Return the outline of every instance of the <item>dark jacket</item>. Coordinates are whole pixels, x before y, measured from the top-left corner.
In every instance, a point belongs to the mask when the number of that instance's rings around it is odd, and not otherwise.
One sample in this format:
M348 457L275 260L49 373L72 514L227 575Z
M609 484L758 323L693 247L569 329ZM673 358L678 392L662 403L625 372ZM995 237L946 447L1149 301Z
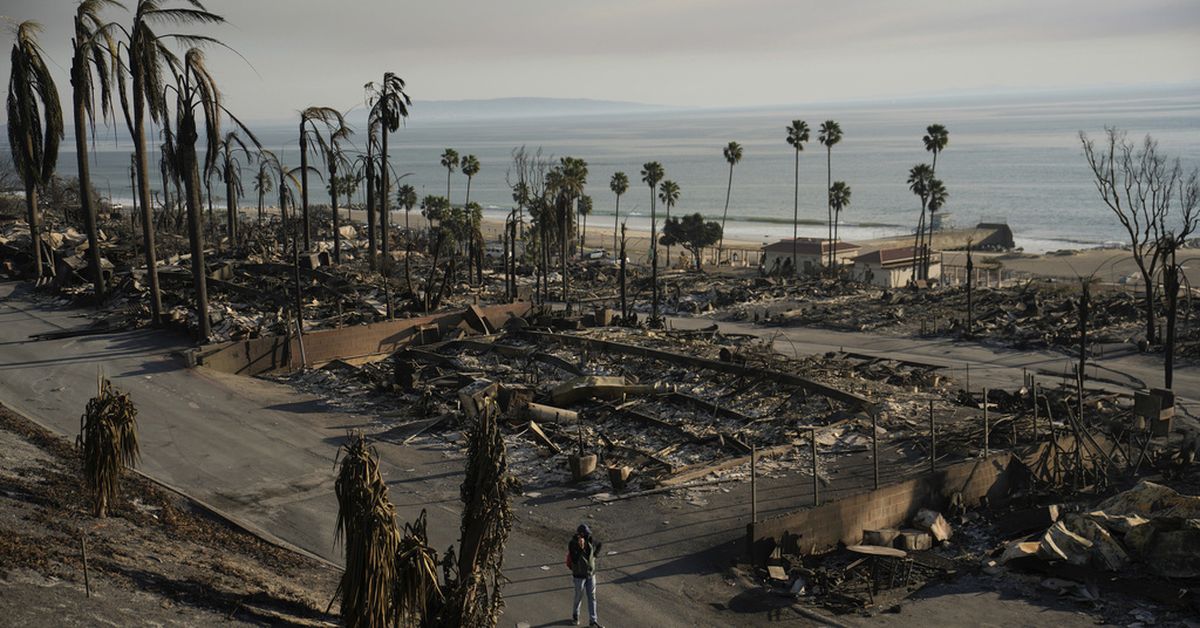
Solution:
M577 540L581 535L575 535L568 544L568 557L573 576L577 578L585 578L595 574L600 543L595 541L589 536L585 536L584 546L580 548Z

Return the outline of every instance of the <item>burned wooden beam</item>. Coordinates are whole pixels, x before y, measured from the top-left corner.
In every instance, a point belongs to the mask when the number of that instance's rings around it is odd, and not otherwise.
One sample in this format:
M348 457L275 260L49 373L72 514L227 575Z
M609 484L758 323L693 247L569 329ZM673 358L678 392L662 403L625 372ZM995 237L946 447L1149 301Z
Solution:
M675 391L668 394L668 400L685 405L699 408L711 414L720 416L738 421L744 424L748 424L754 421L752 418L729 407L714 403L686 392Z
M837 389L810 379L789 373L745 365L725 362L645 347L581 336L528 330L520 332L536 339L541 339L560 344L586 348L603 352L611 352L638 356L686 366L740 375L754 375L783 384L798 387L817 394L861 408L866 408L872 405L866 398L850 392Z
M670 477L665 479L660 483L664 486L678 486L704 477L710 474L730 469L750 462L751 456L747 455L722 460L712 463L703 463L681 469ZM758 458L777 456L791 451L796 446L792 443L785 444L760 450L755 454Z

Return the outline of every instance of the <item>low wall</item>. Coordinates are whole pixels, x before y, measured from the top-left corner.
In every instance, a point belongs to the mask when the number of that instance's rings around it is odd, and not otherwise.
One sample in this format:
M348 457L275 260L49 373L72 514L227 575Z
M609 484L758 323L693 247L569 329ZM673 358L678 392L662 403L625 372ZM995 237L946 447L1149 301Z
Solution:
M1008 493L1015 457L1009 453L999 453L991 456L952 464L921 476L860 493L812 508L791 512L747 525L749 552L755 563L763 563L776 546L782 546L785 553L811 554L831 550L840 543L848 545L861 543L864 529L901 528L922 508L942 509L954 493L960 492L965 506L976 506L985 496L991 504L1003 501ZM1018 460L1017 468L1025 468Z
M482 307L473 307L462 311L389 321L357 326L308 332L303 335L304 353L308 365L321 364L337 359L351 359L392 353L407 345L421 342L422 327L437 325L438 336L453 328L467 326L479 333L485 333L478 327L480 318L486 320L493 329L503 325L512 316L522 317L529 312L531 305L526 302ZM298 339L276 336L266 337L209 345L196 351L196 364L227 373L251 376L271 371L295 368L300 364L300 349Z

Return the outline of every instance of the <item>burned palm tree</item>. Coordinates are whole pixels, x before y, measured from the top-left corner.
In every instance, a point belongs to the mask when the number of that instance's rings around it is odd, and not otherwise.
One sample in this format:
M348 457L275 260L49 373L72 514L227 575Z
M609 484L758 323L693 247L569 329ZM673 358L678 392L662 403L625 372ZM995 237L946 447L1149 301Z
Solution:
M119 27L114 23L105 23L98 14L102 8L122 6L114 0L85 0L77 6L74 24L73 54L71 68L71 77L77 164L80 189L79 195L88 241L88 260L97 301L103 300L106 288L101 265L97 223L97 210L91 192L90 165L87 156L88 128L94 129L96 112L94 95L98 88L100 99L100 113L106 117L112 113L111 91L113 70L120 63L118 49L112 33Z
M334 222L334 262L342 264L342 241L341 234L337 232L338 225L337 204L342 188L337 179L338 168L349 168L349 163L344 154L341 143L353 133L340 112L326 107L309 107L306 112L318 109L321 113L310 117L311 139L315 141L319 149L317 153L329 174L329 206ZM305 199L305 246L307 250L308 242L307 198L308 194L308 163L301 151L300 169L301 187L301 197ZM326 134L322 134L314 124L316 120L324 121ZM305 145L304 131L300 135L301 150Z
M282 243L283 255L287 255L288 236L290 231L292 244L293 288L293 306L296 317L297 336L301 358L301 365L308 363L304 355L303 330L303 304L301 292L299 265L299 254L300 238L298 213L295 208L296 195L291 189L302 187L297 176L299 168L288 170L274 153L268 150L260 150L260 171L265 170L277 178L275 188L278 193L278 205L281 217L283 242ZM285 329L290 330L290 318L285 314ZM290 204L293 208L290 221L287 209Z
M203 167L205 174L215 171L221 138L220 119L224 113L237 125L246 136L257 143L252 133L222 107L216 83L206 66L203 52L194 47L187 51L182 62L172 61L170 66L174 79L174 91L176 95L173 172L183 181L189 229L189 238L199 340L205 342L212 332L208 312L206 272L204 258L204 235L202 230L200 188L201 165L197 159L196 146L201 130L206 140ZM197 126L197 113L203 116L203 130Z
M388 71L384 76L381 84L376 88L372 83L367 86L371 108L370 119L378 122L380 131L379 177L381 177L378 197L381 226L381 250L383 257L383 270L386 277L390 272L388 194L389 196L390 170L388 155L389 133L398 130L402 119L407 117L411 100L405 91L405 80Z
M63 136L63 119L57 89L43 57L43 51L35 38L42 27L37 22L25 21L18 26L11 56L12 62L7 101L8 139L14 165L24 184L33 257L36 275L40 279L43 273L38 196L39 189L47 185L53 176L57 161L59 143Z
M346 129L344 118L341 113L332 108L315 106L307 108L300 112L299 141L301 164L301 207L304 250L311 250L311 232L308 195L308 146L310 142L317 144L319 157L325 162L329 149L328 138L341 129ZM324 127L324 135L321 128Z
M392 601L398 589L397 558L402 539L388 495L387 487L379 470L377 455L367 444L365 437L358 435L342 448L343 455L335 485L338 508L335 538L343 544L345 552L345 568L338 589L341 599L341 614L347 626L352 628L394 625L399 617L400 607Z
M396 585L393 600L402 625L422 625L426 617L434 617L439 613L445 601L437 570L439 562L437 552L429 544L427 530L427 513L423 508L417 519L411 524L406 523L395 559Z
M273 187L270 175L270 163L260 155L259 158L259 167L253 183L253 188L257 195L258 205L258 222L261 226L264 220L264 203L265 195L272 191Z
M230 246L236 246L238 237L238 198L244 191L241 179L241 171L242 165L237 156L238 151L247 157L252 155L236 131L232 131L225 134L218 146L221 156L221 162L218 168L218 173L226 187L227 221L227 236L230 241Z
M97 396L89 400L81 419L80 432L75 445L82 450L84 480L92 496L95 516L104 518L118 498L119 480L125 469L135 466L139 458L136 418L137 411L128 394L117 391L106 378L100 376Z
M138 195L143 217L143 240L153 324L161 323L161 299L156 264L153 212L150 197L150 188L145 126L145 115L165 128L168 109L167 88L163 75L165 64L179 64L177 59L167 46L167 41L176 40L189 44L216 43L213 38L196 34L156 33L154 27L161 25L182 25L219 24L225 22L222 17L206 10L198 0L188 0L189 7L181 8L164 7L164 0L138 0L132 27L129 31L127 48L128 68L119 63L117 70L118 90L125 120L135 148L138 177ZM130 77L132 103L124 87L126 70Z
M460 493L464 504L456 574L452 583L447 577L447 605L441 616L443 625L462 626L496 626L504 606L502 594L502 571L504 548L514 520L511 505L511 494L519 484L508 471L505 446L498 422L498 413L495 401L488 398L482 408L468 409L470 428L466 472Z

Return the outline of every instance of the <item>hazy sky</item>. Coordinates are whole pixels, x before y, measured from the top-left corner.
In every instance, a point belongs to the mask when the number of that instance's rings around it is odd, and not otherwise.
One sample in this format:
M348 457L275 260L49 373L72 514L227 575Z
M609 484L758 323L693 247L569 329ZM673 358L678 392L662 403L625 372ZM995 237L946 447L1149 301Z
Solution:
M362 102L362 84L392 70L407 80L418 114L420 100L540 96L625 100L672 105L709 106L766 105L980 91L1199 82L1200 76L1200 3L1196 0L504 0L210 0L207 8L228 18L229 25L205 29L244 55L246 62L220 47L209 50L209 60L231 110L247 119L281 119L306 106L319 104L345 109ZM0 0L0 14L14 21L34 19L44 23L43 45L60 70L59 85L66 100L73 0ZM115 21L130 22L127 11L108 11ZM7 86L9 67L5 55L0 74Z

